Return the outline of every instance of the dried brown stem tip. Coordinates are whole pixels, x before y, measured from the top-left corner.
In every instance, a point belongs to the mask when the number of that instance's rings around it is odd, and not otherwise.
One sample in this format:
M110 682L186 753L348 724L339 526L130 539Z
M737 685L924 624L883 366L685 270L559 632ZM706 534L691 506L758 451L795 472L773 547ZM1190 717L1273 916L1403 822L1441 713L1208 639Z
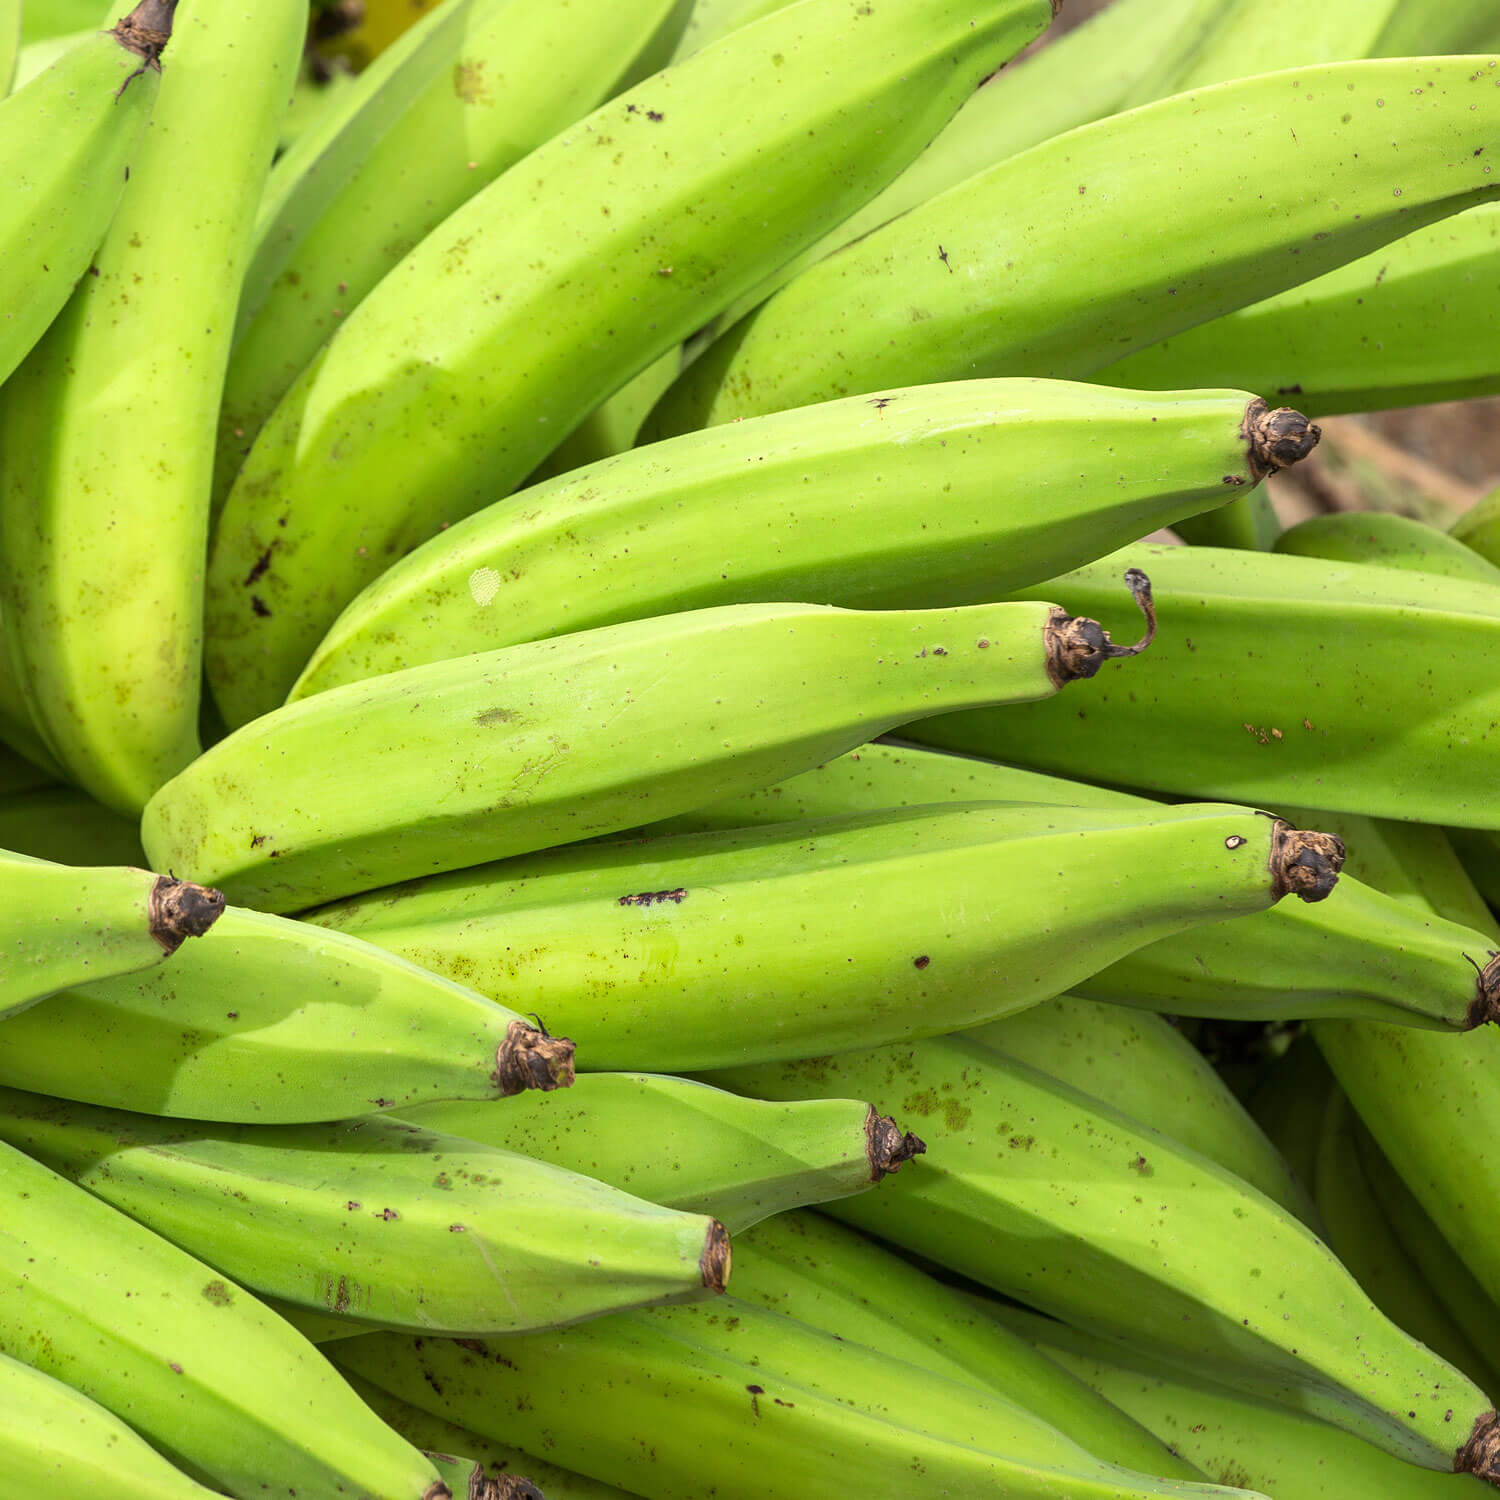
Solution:
M925 1154L926 1143L913 1133L903 1131L891 1117L880 1115L872 1105L868 1110L865 1129L871 1182L876 1183L919 1154Z
M701 1280L704 1287L715 1293L723 1293L727 1286L732 1264L732 1252L729 1234L722 1223L713 1218L710 1223L699 1264Z
M545 1500L545 1496L530 1480L522 1476L497 1471L494 1476L487 1475L482 1464L476 1463L468 1478L467 1491L467 1500Z
M1247 444L1249 465L1254 481L1259 481L1306 458L1321 440L1321 429L1303 414L1291 408L1270 409L1264 399L1256 398L1247 407L1240 432Z
M1276 819L1274 825L1269 865L1275 899L1291 894L1308 903L1324 900L1333 890L1344 862L1345 848L1335 835L1293 828L1286 820Z
M1500 953L1491 951L1488 963L1482 967L1473 958L1468 959L1476 969L1476 994L1467 1011L1466 1026L1471 1029L1486 1023L1500 1024Z
M421 1500L452 1500L451 1491L444 1481L438 1480L427 1486L422 1495Z
M1455 1455L1454 1468L1457 1473L1470 1473L1494 1483L1500 1483L1500 1417L1493 1408L1480 1416L1468 1441Z
M513 1020L508 1027L505 1039L497 1049L495 1067L491 1077L505 1098L529 1089L547 1091L572 1085L575 1077L574 1062L575 1043L566 1038L554 1037L522 1020Z
M1073 681L1094 676L1104 661L1134 656L1144 651L1154 639L1157 624L1150 580L1140 569L1128 568L1123 578L1146 621L1146 634L1132 646L1117 646L1098 622L1086 617L1073 617L1056 607L1044 627L1044 643L1047 673L1054 686L1059 689Z
M175 953L185 939L204 935L224 912L226 902L223 894L217 890L167 876L158 876L148 896L148 925L150 933L168 955Z
M111 30L122 46L143 59L143 66L160 72L159 58L172 36L174 14L179 0L140 0L139 4Z

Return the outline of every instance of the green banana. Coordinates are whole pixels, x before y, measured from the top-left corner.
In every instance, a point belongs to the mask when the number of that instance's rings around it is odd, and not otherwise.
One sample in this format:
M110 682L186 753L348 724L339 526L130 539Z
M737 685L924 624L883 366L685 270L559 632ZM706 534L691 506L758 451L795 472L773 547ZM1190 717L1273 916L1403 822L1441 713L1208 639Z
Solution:
M929 140L981 78L1045 28L1054 6L1043 0L913 0L875 6L840 0L805 0L744 28L644 81L546 143L454 214L396 267L329 341L268 420L222 512L208 572L209 680L226 721L234 728L277 704L340 609L399 555L512 488L603 398L884 184Z
M0 794L0 848L63 864L99 863L145 867L148 862L141 847L137 825L102 806L83 792L64 786L44 786L14 794Z
M1151 570L1160 612L1172 622L1120 692L1106 672L1091 690L1085 715L1036 704L934 719L901 732L923 743L1025 763L1056 773L1100 777L1147 788L1265 803L1313 803L1333 811L1477 827L1499 827L1489 726L1496 716L1498 690L1473 672L1500 645L1500 590L1448 578L1306 558L1201 548L1134 546L1041 587L1094 608L1126 564ZM1421 663L1420 671L1391 675L1387 662ZM1234 662L1232 690L1225 690L1225 663Z
M23 7L22 30L22 42L27 45L49 38L99 25L103 9L103 0L27 0Z
M356 935L493 995L517 998L578 1039L586 1068L679 1071L846 1048L977 1024L1064 992L1089 973L1159 936L1265 908L1293 890L1304 900L1320 900L1336 881L1337 844L1246 809L1210 804L1111 811L982 803L776 825L767 829L590 845L413 883L312 913L310 920Z
M1450 535L1478 554L1480 558L1500 568L1500 488L1496 488L1456 519L1450 528Z
M465 0L436 8L362 73L342 103L342 128L321 138L318 154L277 169L257 225L255 250L246 271L221 411L216 493L222 499L266 417L329 336L389 271L447 217L533 149L638 77L637 60L672 39L684 20L681 0L581 0L538 7L515 0Z
M1313 1222L1311 1201L1278 1152L1197 1049L1162 1017L1066 994L1017 1015L964 1032L965 1040L1032 1068L1097 1099L1218 1163L1304 1221Z
M762 1097L856 1091L921 1118L931 1146L921 1171L902 1175L875 1194L839 1201L823 1210L1052 1314L1114 1339L1145 1342L1178 1364L1289 1403L1427 1468L1466 1468L1500 1479L1489 1445L1498 1419L1482 1391L1382 1316L1328 1249L1302 1223L1225 1169L1095 1099L961 1038L948 1037L787 1064L740 1067L709 1075L714 1082Z
M566 1091L506 1102L499 1108L470 1101L432 1103L401 1111L404 1122L552 1164L670 1208L715 1216L733 1234L774 1214L868 1189L924 1149L923 1143L865 1103L853 1100L757 1101L669 1075L601 1073L584 1076Z
M88 277L0 396L0 520L5 532L0 581L19 677L43 739L75 780L105 805L136 818L153 792L199 753L202 579L217 408L238 290L255 209L306 28L303 0L247 0L183 12L150 128L132 159L130 181Z
M815 1213L797 1212L769 1218L735 1240L735 1295L847 1341L876 1349L883 1355L1004 1396L1040 1416L1096 1457L1142 1473L1192 1481L1205 1477L1104 1401L1093 1399L1080 1383L974 1307L959 1293L872 1240Z
M1289 1165L1298 1181L1309 1194L1315 1190L1318 1178L1317 1164L1323 1123L1329 1100L1338 1086L1315 1044L1305 1036L1295 1040L1284 1055L1267 1064L1246 1098L1248 1110ZM1307 1222L1321 1235L1321 1225L1316 1219Z
M1198 1014L1234 1019L1303 1017L1315 1014L1370 1017L1439 1029L1465 1029L1494 1012L1500 964L1485 963L1487 925L1452 923L1346 877L1323 904L1282 903L1263 915L1204 925L1149 944L1077 985L1096 999L1175 1014ZM930 804L986 800L1145 811L1154 805L1144 798L1000 764L903 745L875 743L773 787L709 805L642 831L654 834L748 827L800 818L829 817Z
M169 966L52 995L45 1005L7 1017L0 1057L0 1083L30 1091L141 1113L241 1123L288 1124L334 1120L446 1098L490 1099L567 1086L573 1079L573 1044L467 989L370 944L305 924L230 906L208 939L182 947Z
M6 803L32 792L49 789L55 785L54 779L45 771L19 754L0 743L0 798ZM4 840L0 838L0 846L7 847Z
M35 1500L46 1493L61 1496L103 1494L114 1500L211 1500L213 1493L179 1471L115 1416L67 1385L0 1353L0 1500Z
M1379 1308L1392 1320L1488 1392L1500 1391L1500 1383L1461 1325L1425 1283L1420 1270L1404 1250L1373 1191L1362 1166L1355 1143L1356 1118L1346 1096L1335 1087L1327 1104L1317 1156L1316 1194L1325 1240Z
M1373 1446L1284 1405L1259 1400L1210 1380L1188 1376L1136 1349L1127 1349L1016 1308L994 1305L997 1320L1035 1342L1036 1346L1221 1482L1260 1488L1280 1500L1345 1500L1350 1495L1379 1496L1381 1500L1481 1500L1491 1491L1473 1476L1436 1474L1401 1462Z
M411 668L282 707L217 744L155 795L142 818L142 843L156 862L220 880L235 900L276 911L294 910L408 879L613 832L793 774L915 716L979 704L1011 703L1057 692L1070 680L1093 675L1104 660L1141 652L1151 640L1151 588L1144 574L1125 579L1147 619L1147 635L1134 647L1113 646L1095 625L1044 602L925 611L849 611L813 605L744 604L644 619Z
M1490 64L1424 59L1331 64L1233 81L1172 98L1066 133L978 174L805 272L724 334L667 390L641 431L646 440L746 416L903 384L1004 374L1081 378L1134 350L1326 271L1420 226L1486 200L1500 189L1482 152L1498 143L1500 121Z
M729 1240L721 1223L704 1215L666 1208L542 1161L383 1117L324 1125L230 1127L171 1122L0 1089L0 1137L258 1295L373 1326L441 1333L506 1333L552 1327L628 1307L706 1297L723 1291L729 1272Z
M12 659L9 627L4 614L3 600L0 600L0 749L12 751L46 774L46 780L54 782L64 779L63 769L43 743L29 709Z
M728 1500L801 1500L811 1495L1006 1496L1010 1500L1230 1499L1212 1487L1137 1474L1094 1458L1069 1438L1017 1403L889 1358L749 1303L726 1298L705 1319L692 1307L652 1309L594 1320L562 1334L453 1342L376 1333L330 1346L337 1363L418 1407L487 1436L556 1455L584 1474L664 1500L696 1500L707 1493Z
M447 1490L428 1461L371 1415L312 1346L250 1296L180 1249L8 1146L0 1148L0 1348L105 1406L168 1456L242 1500L295 1489L306 1500L343 1500L352 1493L373 1500L446 1500Z
M1485 52L1493 50L1492 42L1500 41L1500 32L1496 32L1493 9L1481 0L1465 0L1452 4L1436 3L1432 0L1402 0L1387 23L1378 44L1384 55L1429 55L1452 52Z
M224 898L219 891L136 868L65 866L0 849L0 947L6 958L0 973L0 1019L74 985L131 974L160 964L177 952L187 937L202 937L224 912Z
M1411 518L1385 511L1335 513L1310 517L1287 530L1276 541L1274 550L1287 554L1411 570L1495 586L1500 583L1500 569L1450 534Z
M22 12L21 0L4 0L0 5L0 101L13 89L21 38Z
M113 29L94 34L0 104L0 176L8 186L5 221L0 224L0 260L5 266L5 291L0 300L0 382L6 381L55 319L89 265L115 213L157 96L160 74L159 58L171 34L175 0L144 0Z
M95 35L100 28L95 25L86 29L56 35L25 43L16 55L11 92L17 91L82 42ZM90 7L96 11L93 19L98 20L97 7ZM105 17L107 26L111 17Z
M1097 371L1093 378L1105 384L1137 388L1174 388L1186 385L1240 384L1294 401L1315 416L1367 411L1495 394L1500 383L1490 351L1500 331L1500 302L1491 270L1500 236L1500 205L1484 204L1432 224L1302 284L1203 322Z
M638 449L513 495L436 536L372 583L336 620L290 692L291 700L384 672L630 619L740 602L808 599L876 609L982 602L1222 501L1310 452L1319 435L1300 415L1239 392L1185 392L1138 401L1075 383L1017 380L960 382L845 400L760 418Z

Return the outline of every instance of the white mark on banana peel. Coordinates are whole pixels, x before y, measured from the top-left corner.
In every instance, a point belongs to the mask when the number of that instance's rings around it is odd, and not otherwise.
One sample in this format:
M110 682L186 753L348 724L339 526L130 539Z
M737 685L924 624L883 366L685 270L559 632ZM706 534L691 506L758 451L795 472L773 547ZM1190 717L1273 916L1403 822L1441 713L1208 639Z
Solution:
M476 605L482 608L488 606L494 599L498 593L501 581L501 577L498 571L487 566L481 566L470 574L468 582L470 593Z

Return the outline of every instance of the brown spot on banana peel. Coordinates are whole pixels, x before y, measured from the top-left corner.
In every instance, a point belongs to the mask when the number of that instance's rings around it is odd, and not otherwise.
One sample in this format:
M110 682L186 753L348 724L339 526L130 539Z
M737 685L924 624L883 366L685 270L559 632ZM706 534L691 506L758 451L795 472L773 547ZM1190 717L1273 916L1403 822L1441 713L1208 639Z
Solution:
M575 1077L574 1064L575 1043L570 1039L551 1036L522 1020L513 1020L508 1026L506 1036L497 1049L492 1079L500 1089L502 1097L509 1097L529 1089L548 1091L572 1085Z
M1306 458L1321 440L1321 428L1300 412L1287 407L1271 409L1263 399L1257 398L1247 406L1240 433L1247 445L1248 463L1252 477L1257 482Z
M147 913L149 931L167 955L174 954L186 938L203 936L225 910L225 897L218 890L167 876L158 876L148 896Z
M1286 820L1275 819L1269 861L1273 893L1277 901L1289 893L1308 903L1324 900L1333 891L1344 862L1345 852L1343 843L1335 835L1293 828Z
M1500 1484L1500 1416L1492 1408L1477 1419L1471 1436L1455 1456L1454 1466L1455 1472L1466 1473Z
M925 1142L913 1133L902 1130L892 1117L879 1115L874 1106L869 1106L865 1126L867 1159L870 1170L870 1181L877 1184L886 1176L898 1170L901 1165L927 1150Z
M1476 970L1476 994L1466 1013L1465 1029L1472 1029L1486 1023L1500 1024L1500 953L1491 952L1488 963L1482 967L1469 955L1464 955Z
M729 1234L722 1223L716 1219L711 1219L704 1246L700 1255L699 1268L702 1285L712 1292L722 1293L726 1290L732 1265L732 1248Z
M1145 618L1147 627L1145 635L1132 646L1117 646L1098 622L1086 617L1071 617L1059 607L1054 607L1043 629L1047 676L1059 690L1073 680L1093 677L1106 660L1130 657L1141 653L1150 645L1156 633L1157 623L1150 580L1142 570L1131 568L1124 573L1124 581Z

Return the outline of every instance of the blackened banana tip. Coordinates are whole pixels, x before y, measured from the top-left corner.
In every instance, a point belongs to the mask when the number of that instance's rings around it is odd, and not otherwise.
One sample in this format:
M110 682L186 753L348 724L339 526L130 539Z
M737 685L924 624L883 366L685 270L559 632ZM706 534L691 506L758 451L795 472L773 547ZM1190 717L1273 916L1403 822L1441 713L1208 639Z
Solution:
M1466 1014L1466 1028L1471 1029L1486 1023L1500 1024L1500 953L1491 952L1488 963L1481 967L1475 960L1469 958L1476 971L1476 992Z
M1276 819L1274 826L1269 864L1274 895L1277 900L1290 894L1310 903L1323 900L1332 893L1345 859L1343 842L1331 834L1293 828L1286 820Z
M173 954L188 937L202 937L223 913L226 903L223 894L215 889L164 875L158 877L149 894L147 906L148 926L152 935L168 955Z
M140 0L139 4L112 29L112 33L125 48L143 59L143 66L160 71L159 57L172 37L174 14L179 0Z
M547 1091L572 1085L575 1077L574 1062L575 1044L570 1039L553 1036L523 1020L514 1020L508 1026L506 1036L496 1051L496 1062L492 1077L505 1098L529 1089Z
M1148 576L1140 569L1131 566L1124 574L1124 581L1146 620L1146 633L1131 646L1117 646L1098 622L1086 617L1073 617L1055 606L1044 627L1044 643L1047 675L1055 688L1060 688L1075 680L1094 677L1104 661L1135 656L1147 649L1155 638L1157 624L1152 587Z
M1321 440L1321 428L1301 412L1287 407L1271 409L1263 399L1256 398L1247 407L1241 431L1247 444L1249 464L1253 478L1257 482L1306 458Z
M866 1119L867 1158L869 1163L871 1183L877 1183L917 1155L924 1154L927 1148L923 1140L911 1132L903 1131L892 1117L880 1115L872 1105Z
M1454 1466L1455 1472L1472 1474L1495 1484L1500 1484L1500 1416L1492 1409L1480 1415L1468 1440L1455 1456Z

